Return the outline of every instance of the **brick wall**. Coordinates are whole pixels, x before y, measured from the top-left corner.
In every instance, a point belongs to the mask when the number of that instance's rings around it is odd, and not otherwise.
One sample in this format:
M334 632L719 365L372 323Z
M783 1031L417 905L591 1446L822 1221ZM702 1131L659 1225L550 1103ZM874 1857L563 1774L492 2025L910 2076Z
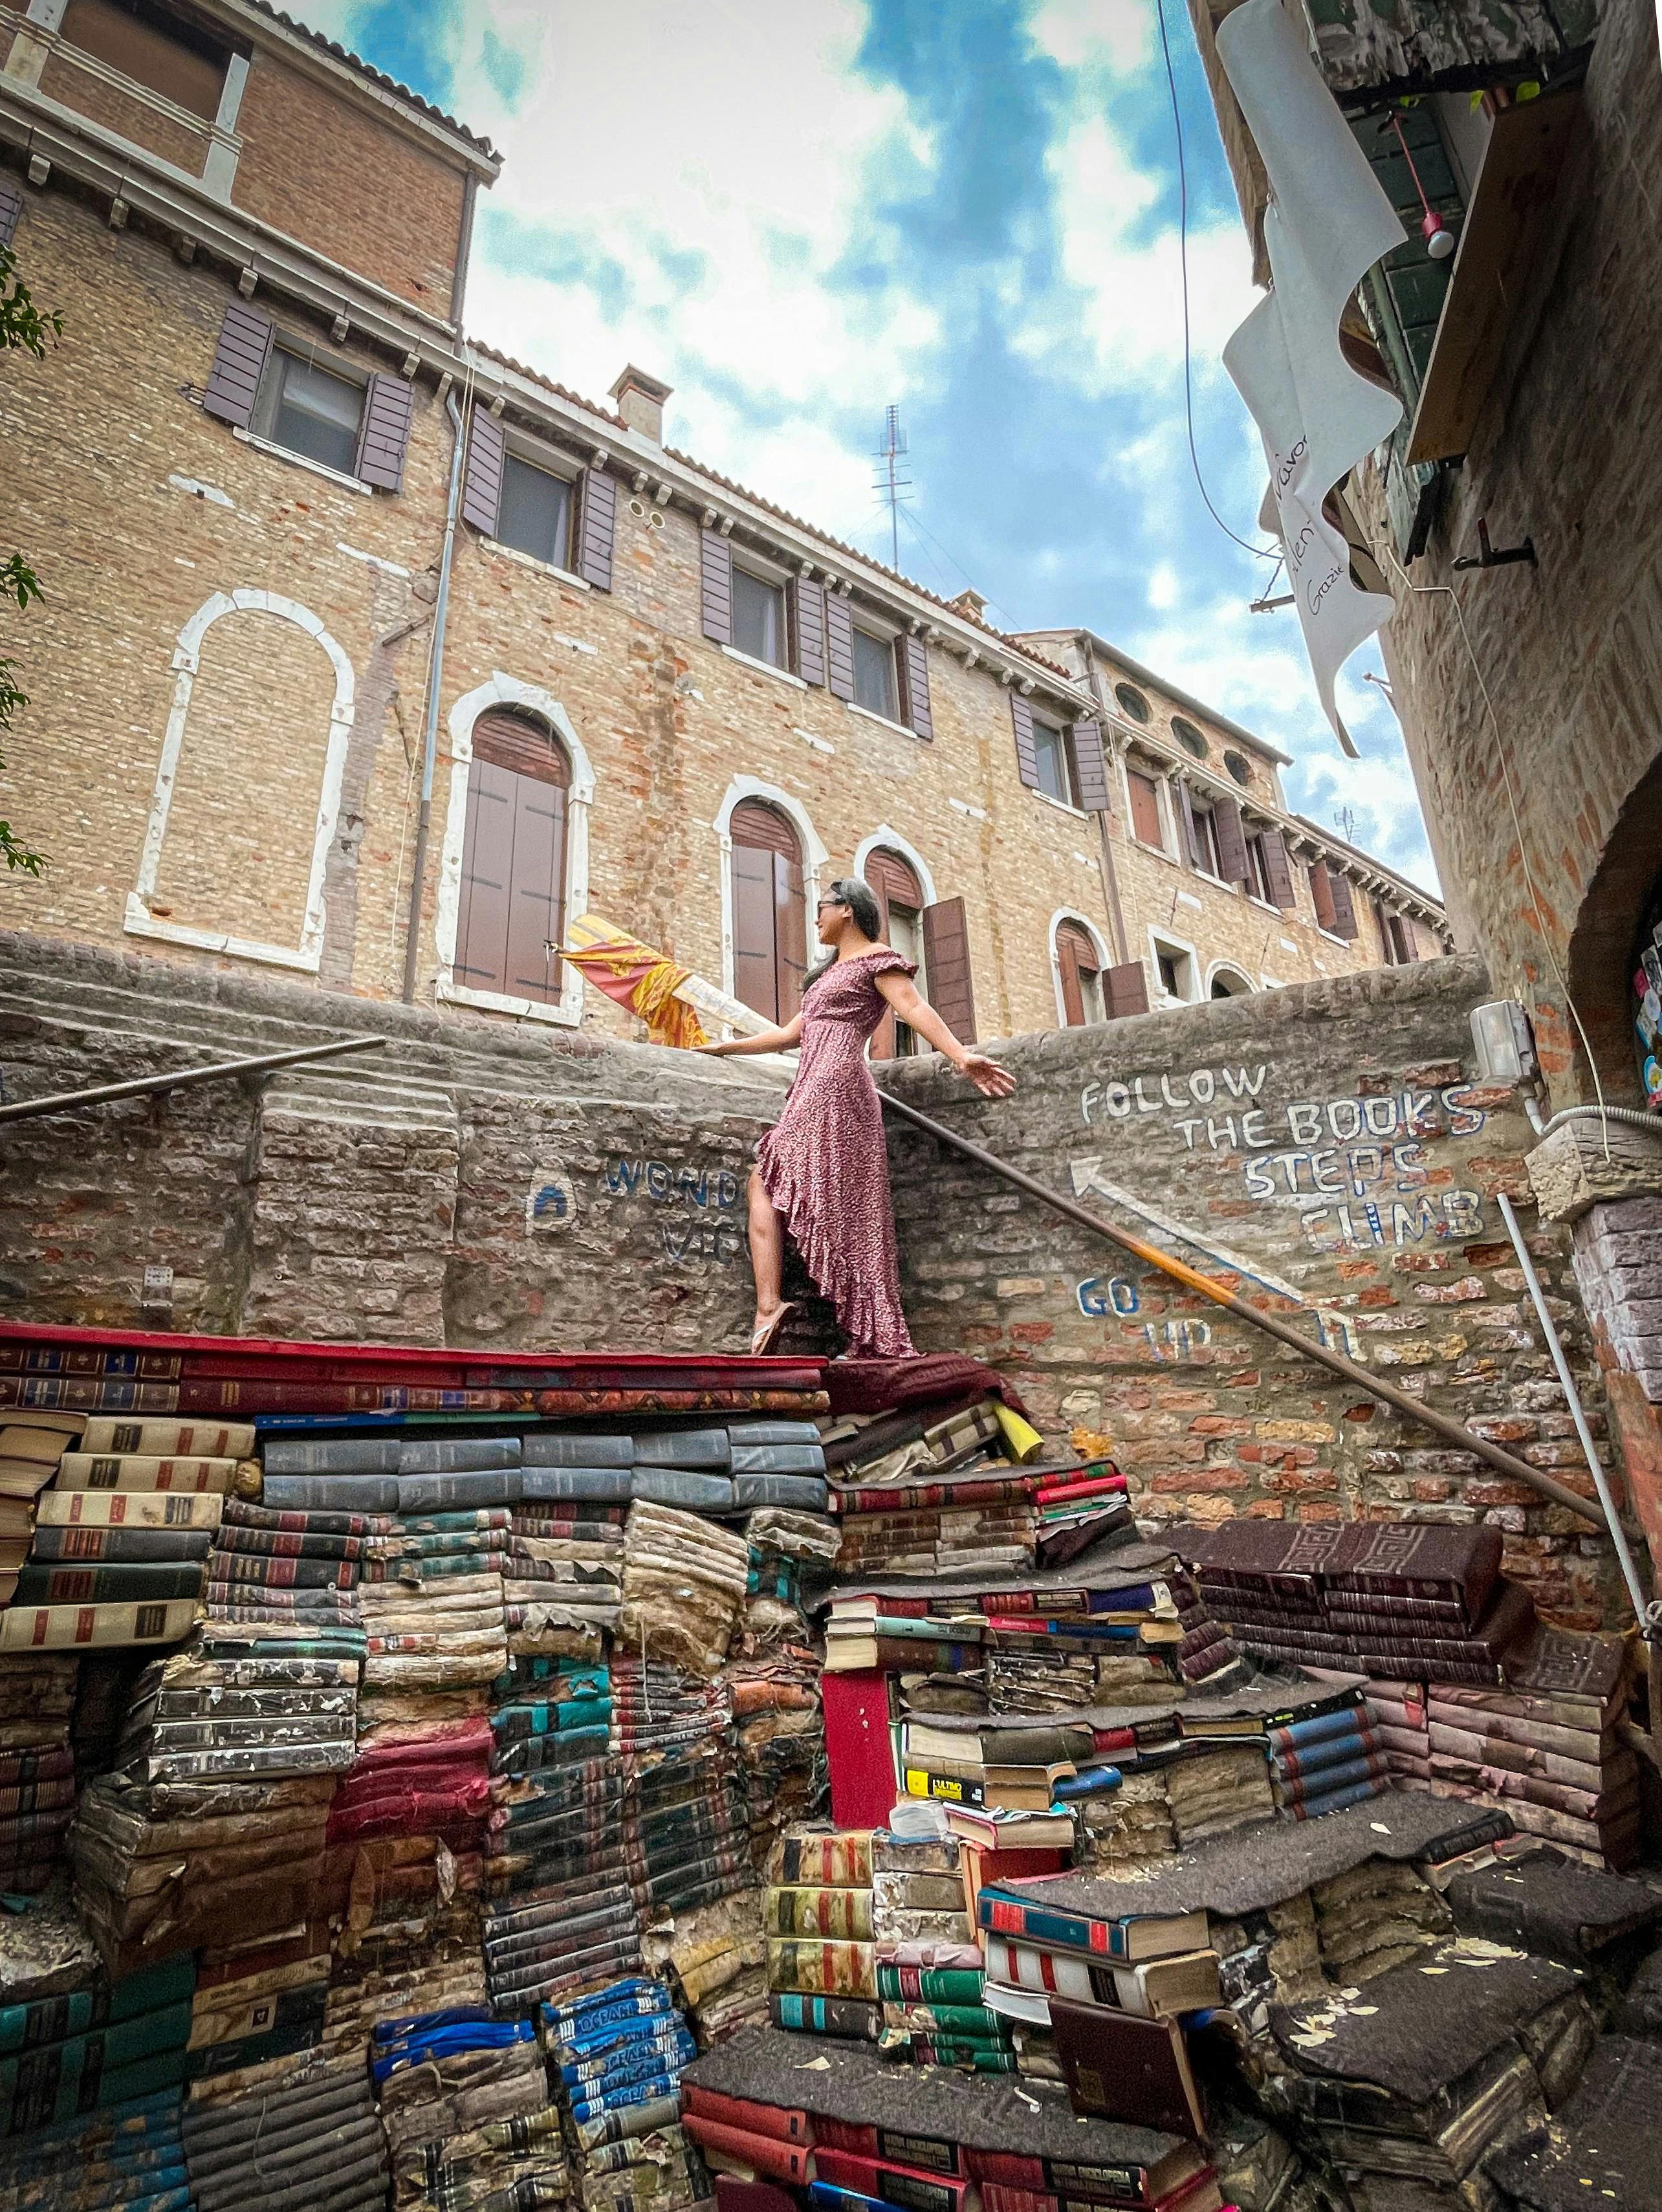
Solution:
M62 49L46 58L39 86L46 95L192 175L201 175L210 140L206 126L185 121L160 109L152 102L103 81L76 59L72 50Z

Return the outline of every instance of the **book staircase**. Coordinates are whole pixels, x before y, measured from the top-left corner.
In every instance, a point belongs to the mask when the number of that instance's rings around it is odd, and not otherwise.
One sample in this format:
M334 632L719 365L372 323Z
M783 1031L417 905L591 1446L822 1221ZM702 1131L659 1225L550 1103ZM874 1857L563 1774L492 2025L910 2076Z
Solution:
M1662 1893L1633 1875L1641 1844L1640 1779L1622 1729L1635 1674L1627 1644L1538 1621L1487 1527L1139 1528L1119 1470L1034 1431L996 1376L964 1358L879 1363L417 1351L9 1328L0 1349L0 2209L579 2212L1459 2212L1662 2203L1662 2165L1647 2145L1662 2077Z

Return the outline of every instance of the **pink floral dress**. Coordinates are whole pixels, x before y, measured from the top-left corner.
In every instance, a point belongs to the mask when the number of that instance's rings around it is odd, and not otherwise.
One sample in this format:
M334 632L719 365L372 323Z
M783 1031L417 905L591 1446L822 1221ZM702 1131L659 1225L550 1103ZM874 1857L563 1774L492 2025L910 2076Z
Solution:
M901 1303L882 1108L864 1050L887 1008L875 979L884 973L916 974L916 966L892 950L880 949L834 964L804 993L800 1066L779 1122L760 1142L758 1164L766 1194L783 1218L819 1289L832 1302L852 1356L890 1358L916 1357Z

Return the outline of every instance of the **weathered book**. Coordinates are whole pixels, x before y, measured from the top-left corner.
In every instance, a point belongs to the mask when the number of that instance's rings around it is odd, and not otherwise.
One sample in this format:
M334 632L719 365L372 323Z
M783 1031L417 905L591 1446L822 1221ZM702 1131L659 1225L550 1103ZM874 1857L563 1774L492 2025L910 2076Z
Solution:
M741 1472L736 1468L731 1482L734 1509L750 1510L768 1505L814 1512L824 1512L828 1508L828 1487L822 1475Z
M187 1561L181 1564L155 1561L124 1564L63 1565L45 1562L26 1565L19 1573L14 1602L19 1605L49 1607L165 1601L199 1597L204 1580L203 1565Z
M213 1532L220 1523L226 1500L215 1493L69 1491L55 1489L43 1493L36 1505L36 1527L142 1528Z
M81 1439L82 1453L177 1456L228 1457L234 1461L252 1455L256 1447L256 1432L252 1424L221 1422L209 1419L128 1419L95 1417L88 1420Z
M390 1515L397 1512L399 1484L397 1476L374 1474L289 1475L275 1476L266 1473L261 1498L268 1508L309 1512L314 1510L359 1515Z
M634 1437L634 1465L688 1469L727 1469L731 1463L731 1446L725 1428L652 1431Z
M263 1448L263 1463L266 1475L397 1474L403 1446L400 1438L377 1436L315 1440L293 1437L268 1437Z
M1416 1600L1457 1597L1464 1608L1465 1625L1471 1628L1482 1619L1501 1576L1501 1532L1486 1524L1457 1528L1443 1524L1394 1522L1352 1523L1344 1527L1337 1554L1325 1573L1332 1589Z
M213 1555L212 1578L215 1583L317 1589L355 1588L361 1570L356 1560L304 1557L281 1557L252 1552L216 1550Z
M518 1467L500 1466L490 1468L449 1473L401 1474L397 1481L397 1509L401 1516L434 1513L460 1508L510 1505L521 1497L522 1476Z
M58 1467L57 1486L62 1490L204 1492L223 1493L230 1488L237 1462L228 1456L208 1457L102 1455L83 1452L66 1453Z
M810 2147L814 2140L814 2128L805 2112L723 2094L688 2084L683 2090L683 2110L701 2118L789 2143Z
M767 1962L769 1990L876 2000L876 1954L870 1942L846 1941L768 1940Z
M1098 2005L1080 2005L1058 1998L1051 2000L1050 2011L1058 2057L1077 2110L1204 2142L1207 2128L1199 2093L1190 2068L1183 2031L1174 2019L1145 2019Z
M770 1937L818 1936L865 1943L872 1939L873 1895L870 1889L817 1887L812 1888L774 1887L766 1893L764 1927Z
M565 1468L591 1470L629 1468L635 1463L634 1441L630 1436L589 1434L551 1431L525 1433L521 1439L521 1462L524 1467L544 1468Z
M780 1884L870 1888L872 1873L870 1832L846 1830L831 1833L785 1834L775 1842L768 1863L769 1881Z
M499 1470L520 1466L522 1442L518 1433L493 1437L415 1437L401 1443L397 1472L402 1475Z
M737 1474L823 1475L825 1472L824 1453L817 1441L774 1443L759 1443L735 1437L731 1443L731 1472Z
M195 1960L188 1952L112 1983L101 1976L93 1986L0 2008L0 2054L12 2054L38 2048L190 1999L195 1984Z
M695 1510L723 1512L734 1507L734 1485L728 1474L686 1469L671 1465L637 1465L631 1475L631 1494L634 1498Z
M816 2034L856 2038L875 2042L881 2033L882 2014L876 2004L852 1998L820 1996L792 1991L773 1991L769 1996L769 2014L775 2026L786 2029Z
M221 1520L226 1526L274 1533L355 1537L389 1533L396 1525L391 1516L326 1510L282 1510L234 1496L226 1499Z
M13 1606L0 1612L0 1653L175 1643L189 1634L197 1613L197 1600L189 1597L154 1603L122 1602L55 1607Z
M214 1547L219 1553L278 1558L325 1559L337 1562L360 1560L369 1540L367 1537L245 1527L225 1523L218 1533Z
M211 1530L86 1523L37 1525L32 1547L31 1563L88 1561L142 1563L205 1561L215 1545ZM37 1597L35 1601L62 1601ZM23 1595L21 1577L18 1595Z

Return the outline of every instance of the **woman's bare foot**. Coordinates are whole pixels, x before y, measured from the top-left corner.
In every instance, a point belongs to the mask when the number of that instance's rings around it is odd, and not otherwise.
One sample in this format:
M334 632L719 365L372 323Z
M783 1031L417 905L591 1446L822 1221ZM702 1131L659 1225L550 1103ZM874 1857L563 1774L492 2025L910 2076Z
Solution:
M784 1302L767 1313L758 1307L749 1347L752 1357L762 1357L770 1352L779 1335L786 1321L796 1310L795 1302Z

